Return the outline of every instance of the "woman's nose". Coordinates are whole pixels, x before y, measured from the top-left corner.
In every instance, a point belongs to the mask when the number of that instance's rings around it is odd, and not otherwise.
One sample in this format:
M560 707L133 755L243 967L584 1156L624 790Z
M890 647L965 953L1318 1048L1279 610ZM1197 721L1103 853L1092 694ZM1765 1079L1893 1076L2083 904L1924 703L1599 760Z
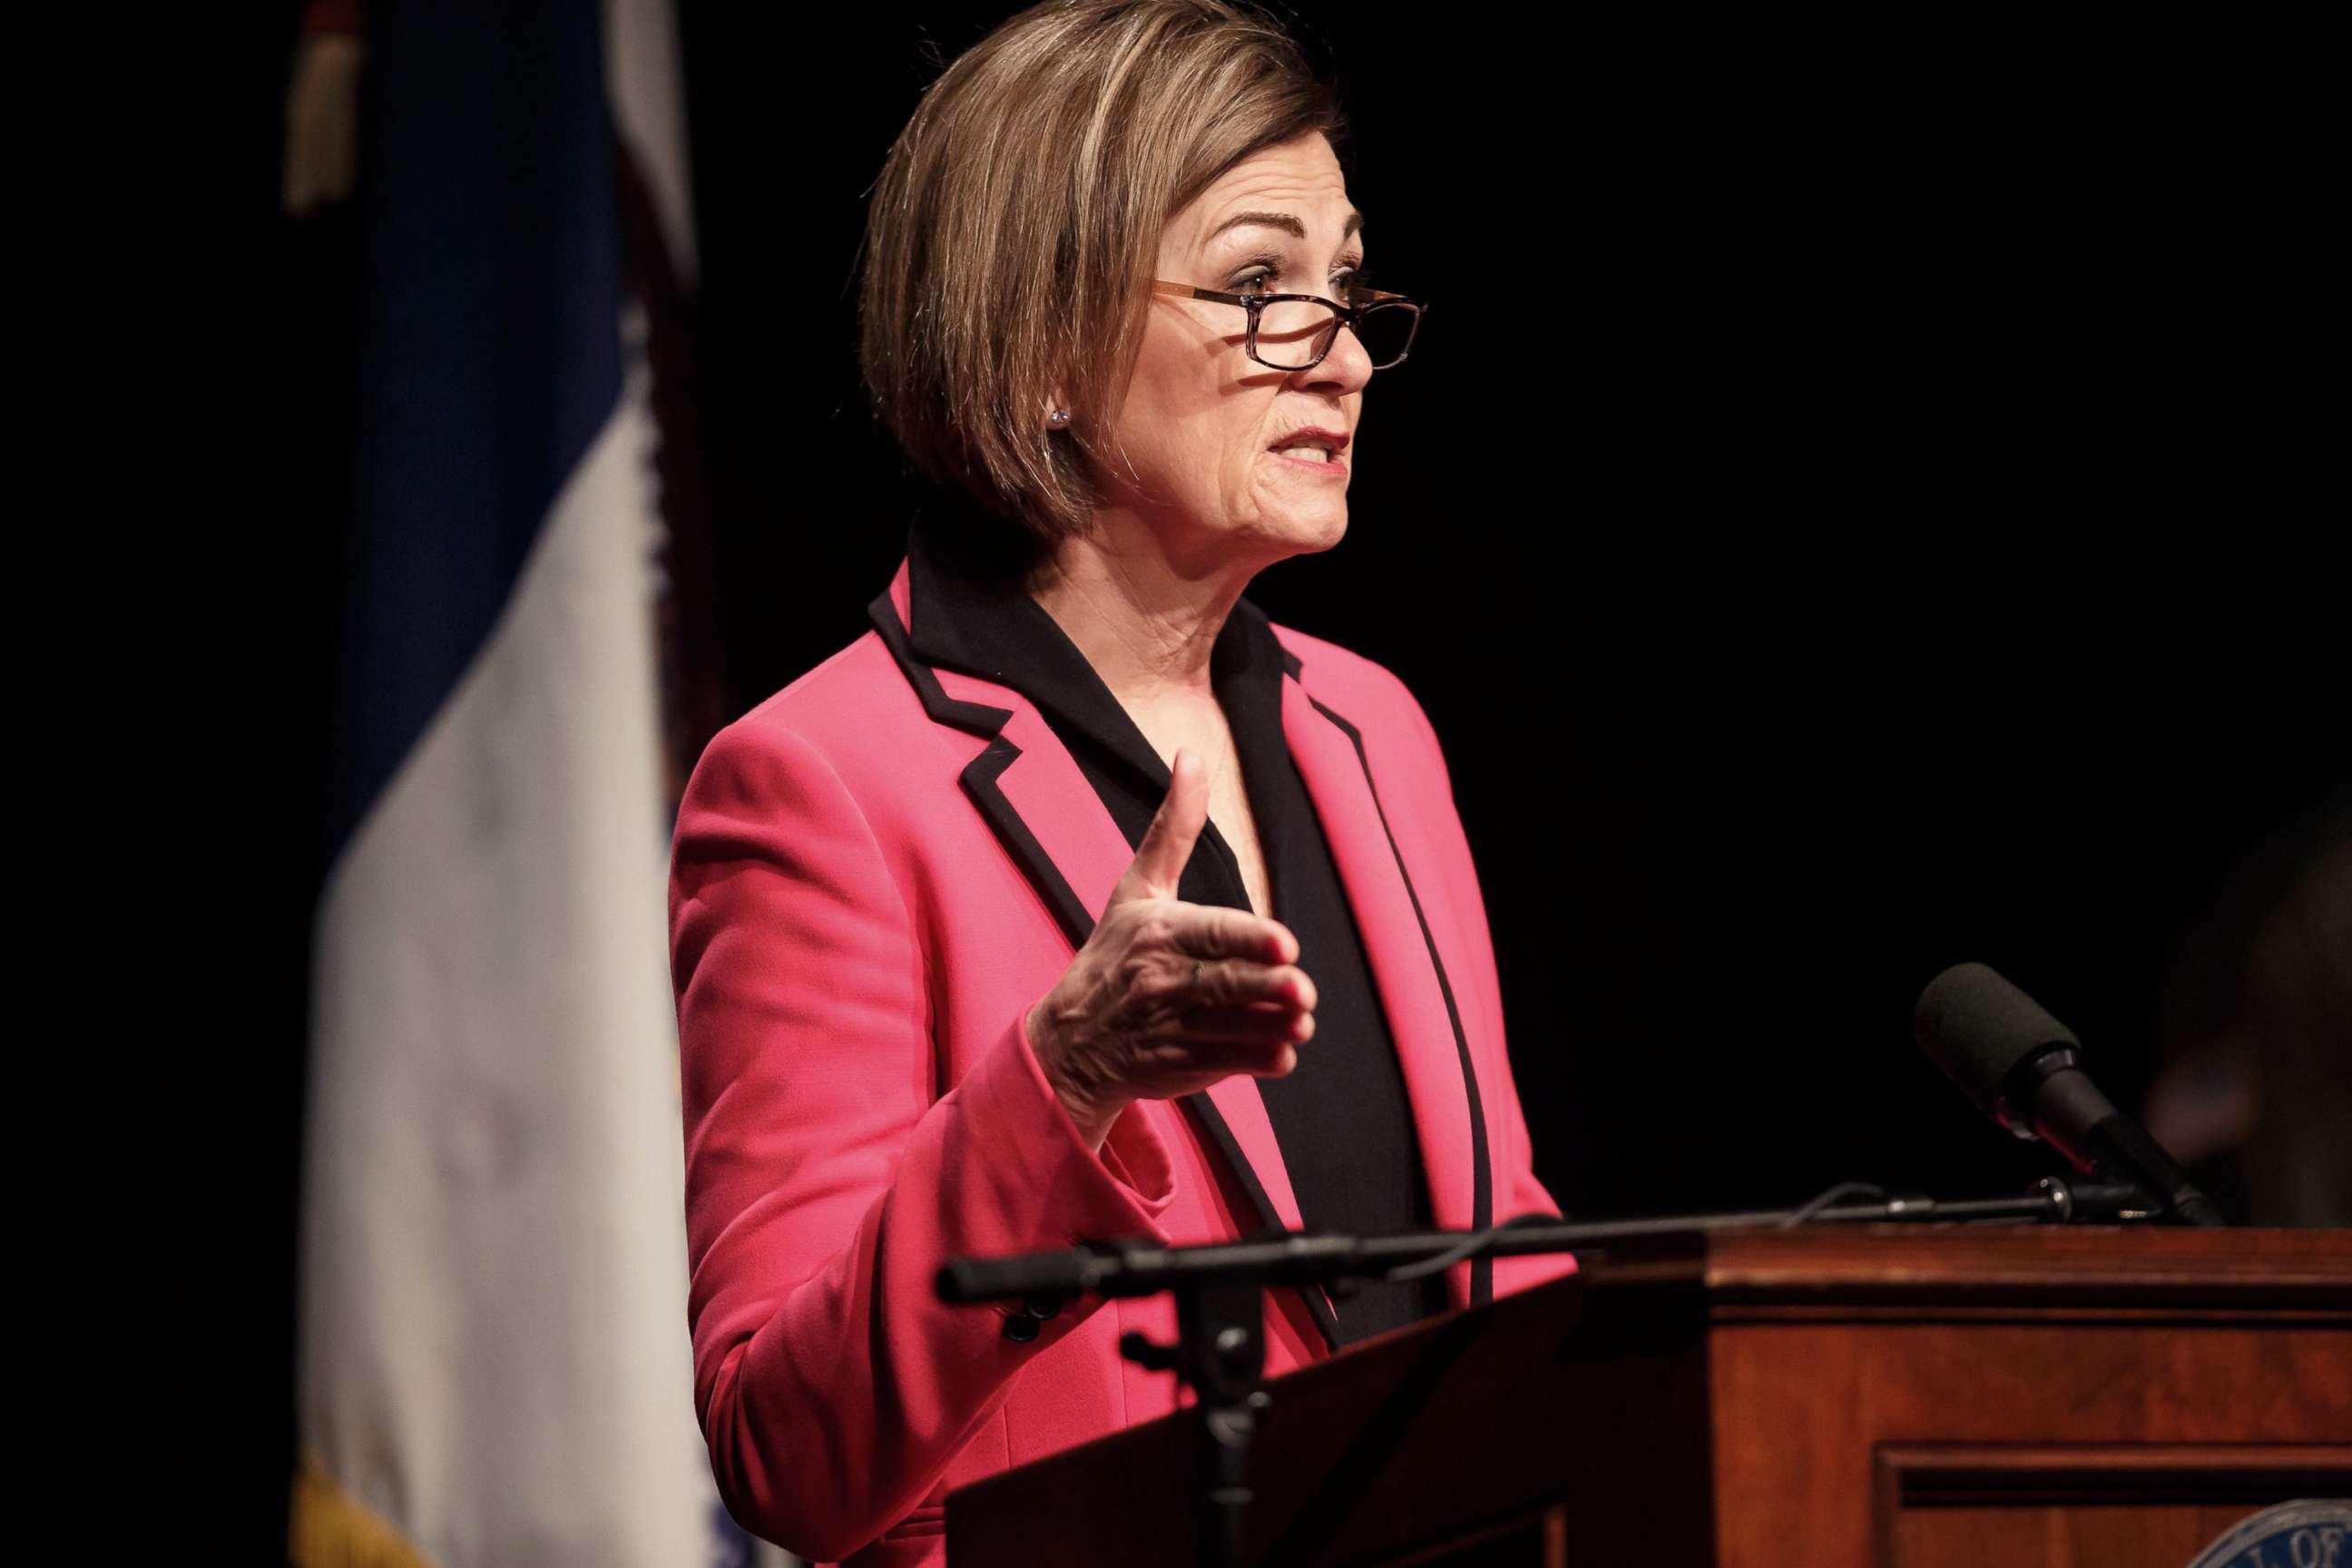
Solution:
M1297 374L1305 385L1332 387L1344 394L1362 390L1373 372L1370 354L1352 330L1341 325L1324 358L1316 365Z

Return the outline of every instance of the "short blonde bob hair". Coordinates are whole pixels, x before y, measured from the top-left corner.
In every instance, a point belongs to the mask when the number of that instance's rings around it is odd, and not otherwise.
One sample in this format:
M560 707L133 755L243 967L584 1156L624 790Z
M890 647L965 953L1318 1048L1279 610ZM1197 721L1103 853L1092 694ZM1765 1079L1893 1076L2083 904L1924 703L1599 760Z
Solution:
M1108 438L1139 351L1160 243L1168 219L1234 165L1260 150L1318 131L1336 142L1343 127L1337 97L1289 36L1264 15L1217 0L1048 0L1013 16L954 61L929 89L891 150L870 200L860 306L860 365L878 417L921 471L940 485L967 494L1009 528L998 542L1026 552L1024 565L1088 525L1099 494L1090 475L1108 470L1116 456ZM1058 432L1046 420L1056 405L1072 416Z

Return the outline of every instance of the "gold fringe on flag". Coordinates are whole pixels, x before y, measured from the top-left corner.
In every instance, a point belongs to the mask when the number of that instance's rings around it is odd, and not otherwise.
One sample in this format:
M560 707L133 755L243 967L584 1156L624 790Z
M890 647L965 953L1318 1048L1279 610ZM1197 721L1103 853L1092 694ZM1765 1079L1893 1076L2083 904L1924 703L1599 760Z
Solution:
M295 1568L432 1568L425 1557L389 1522L345 1492L310 1455L305 1454L293 1480L288 1551Z

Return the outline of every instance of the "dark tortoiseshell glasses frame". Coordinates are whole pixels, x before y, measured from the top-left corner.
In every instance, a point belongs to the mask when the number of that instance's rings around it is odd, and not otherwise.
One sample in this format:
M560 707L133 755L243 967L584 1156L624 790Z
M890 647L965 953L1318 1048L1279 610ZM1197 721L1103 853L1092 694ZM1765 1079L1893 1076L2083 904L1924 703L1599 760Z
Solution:
M1343 304L1322 296L1299 294L1240 294L1213 290L1170 280L1153 280L1154 292L1243 307L1247 314L1246 351L1250 358L1269 368L1293 373L1318 366L1337 341L1339 327L1356 331L1360 344L1364 340L1359 324L1365 314L1378 310L1407 310L1412 313L1403 346L1392 358L1372 364L1373 371L1391 368L1405 361L1417 336L1426 305L1400 294L1363 288L1349 289L1349 303ZM1333 312L1337 324L1324 335L1321 348L1303 365L1283 365L1259 353L1258 338L1261 313L1265 306L1284 302L1311 303Z

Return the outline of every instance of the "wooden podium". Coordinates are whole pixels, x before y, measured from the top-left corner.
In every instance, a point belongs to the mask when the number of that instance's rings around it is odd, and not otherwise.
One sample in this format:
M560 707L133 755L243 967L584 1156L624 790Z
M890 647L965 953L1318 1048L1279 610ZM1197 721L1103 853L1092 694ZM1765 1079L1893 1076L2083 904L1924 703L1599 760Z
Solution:
M2287 1498L2352 1496L2352 1232L1883 1226L1720 1234L1672 1253L1591 1261L1580 1277L1385 1336L1276 1381L1253 1455L1252 1562L1268 1564L1721 1564L1721 1568L2071 1564L2087 1568L2181 1568L2238 1519ZM1195 1562L1193 1415L1188 1410L992 1478L949 1496L947 1541L953 1568L1020 1564L1176 1564Z

